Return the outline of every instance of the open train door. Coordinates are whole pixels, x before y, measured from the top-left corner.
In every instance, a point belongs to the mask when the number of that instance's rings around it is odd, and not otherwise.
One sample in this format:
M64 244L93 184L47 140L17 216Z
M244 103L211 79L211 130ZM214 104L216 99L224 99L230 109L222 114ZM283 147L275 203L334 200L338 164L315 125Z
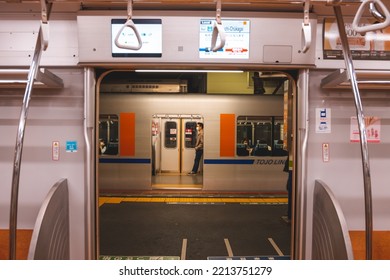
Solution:
M191 171L194 160L196 139L197 134L196 129L197 122L201 122L202 118L197 115L154 115L152 123L152 142L153 174L170 173L185 174Z

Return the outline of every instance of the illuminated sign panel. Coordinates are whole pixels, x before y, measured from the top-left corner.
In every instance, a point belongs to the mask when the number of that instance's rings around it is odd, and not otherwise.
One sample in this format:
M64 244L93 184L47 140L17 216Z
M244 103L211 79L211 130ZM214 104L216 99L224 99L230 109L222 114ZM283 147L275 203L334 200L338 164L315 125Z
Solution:
M211 51L211 41L213 30L214 19L201 19L200 22L199 58L212 58L235 59L249 59L250 25L250 20L222 20L222 25L226 35L225 45L222 49L215 52ZM216 46L220 45L220 39L218 35Z
M367 34L360 34L354 31L351 23L345 23L345 27L349 45L353 59L358 60L390 60L390 27L384 28L386 29L365 33ZM343 59L342 47L340 39L336 19L325 19L324 24L323 37L323 53L324 59ZM373 23L366 22L361 25L370 25Z
M111 41L112 47L112 57L162 57L162 24L161 19L133 19L134 24L141 38L142 42L142 47L138 50L131 50L117 47L115 43L115 39L118 33L126 22L126 19L111 19L111 31L112 37ZM127 27L123 29L118 40L121 44L126 45L133 46L138 45L136 36L133 29Z

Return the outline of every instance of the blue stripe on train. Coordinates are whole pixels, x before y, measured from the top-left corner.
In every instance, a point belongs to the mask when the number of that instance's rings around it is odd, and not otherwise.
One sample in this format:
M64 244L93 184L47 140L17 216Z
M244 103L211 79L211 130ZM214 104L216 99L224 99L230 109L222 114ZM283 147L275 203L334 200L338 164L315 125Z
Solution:
M230 164L253 165L254 163L254 159L205 159L204 162L204 164Z
M100 158L99 161L99 163L113 163L130 164L150 164L151 162L152 161L148 158Z
M111 163L132 164L149 164L151 163L151 159L145 158L100 158L98 163ZM205 159L203 164L211 164L215 165L224 164L248 165L253 165L255 160L253 159Z

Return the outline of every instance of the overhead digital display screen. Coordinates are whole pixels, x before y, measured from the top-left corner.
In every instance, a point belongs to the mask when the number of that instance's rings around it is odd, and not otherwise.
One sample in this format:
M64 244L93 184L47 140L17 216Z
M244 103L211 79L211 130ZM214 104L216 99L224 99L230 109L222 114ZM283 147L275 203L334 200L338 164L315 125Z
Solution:
M115 43L115 39L118 33L126 22L126 19L111 19L112 47L112 57L162 57L162 23L161 19L133 19L134 24L140 36L142 43L142 47L138 50L132 50L124 48L119 48ZM137 37L133 29L129 27L125 27L122 31L118 39L121 45L134 46L138 45Z
M222 20L222 25L226 35L225 45L222 49L215 52L211 51L211 46L212 36L214 25L215 19L201 19L200 22L199 58L210 58L233 59L249 59L250 28L250 20ZM216 46L220 45L220 36L218 36Z
M352 58L358 60L390 60L390 27L380 30L367 32L364 34L360 34L354 31L351 23L345 23L345 28L349 45L351 52ZM343 59L343 53L336 20L332 18L328 18L324 20L323 31L323 53L324 59ZM362 25L369 25L376 24L367 21L360 24Z

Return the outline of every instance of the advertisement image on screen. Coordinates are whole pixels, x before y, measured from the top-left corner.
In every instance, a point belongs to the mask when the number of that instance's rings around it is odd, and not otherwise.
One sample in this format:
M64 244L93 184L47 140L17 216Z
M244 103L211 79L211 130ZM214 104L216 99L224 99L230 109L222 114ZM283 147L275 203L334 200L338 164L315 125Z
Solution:
M211 51L211 42L215 19L201 19L200 22L199 58L212 58L235 59L249 59L250 25L250 20L222 20L222 25L226 35L225 45L222 49L215 52ZM216 45L220 45L219 35L218 37Z
M352 25L353 24L345 22L345 28L349 45L351 52L352 58L358 60L390 60L390 26L381 30L367 32L364 34L360 34L353 30ZM323 31L323 54L325 59L336 59L343 60L343 53L336 20L332 18L328 18L324 20ZM376 24L367 20L361 23L362 26Z
M112 47L112 57L162 57L162 24L161 19L133 19L134 24L141 38L142 42L142 47L138 50L131 50L123 48L119 48L115 43L115 39L118 33L126 22L126 19L111 19L111 25L112 41L111 39ZM134 46L138 45L137 41L137 37L132 28L126 26L122 31L118 40L121 44L125 45Z

